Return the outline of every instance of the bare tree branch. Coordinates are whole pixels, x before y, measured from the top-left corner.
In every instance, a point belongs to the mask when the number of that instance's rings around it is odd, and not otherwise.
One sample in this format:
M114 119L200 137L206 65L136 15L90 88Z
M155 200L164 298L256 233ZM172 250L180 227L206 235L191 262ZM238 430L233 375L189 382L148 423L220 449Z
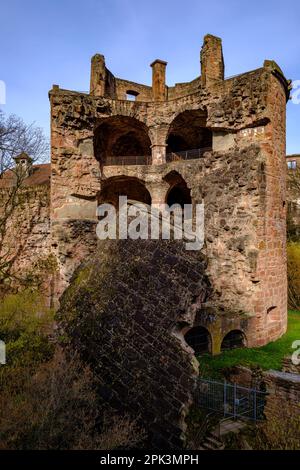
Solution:
M5 171L14 167L14 157L23 152L27 153L31 157L34 162L44 162L49 160L49 143L44 134L41 128L35 126L34 123L26 124L19 116L11 115L6 118L4 114L0 109L0 178Z
M14 220L20 218L20 210L22 209L23 201L22 195L24 190L24 181L29 174L17 168L14 158L23 152L27 153L33 162L43 162L49 160L49 143L41 129L33 124L27 124L20 118L14 115L6 117L0 109L0 180L6 176L8 171L10 176L8 186L2 190L2 205L0 208L0 284L11 280L16 279L16 273L13 273L13 265L25 246L25 241L16 240L15 246L11 247L7 240L10 236L12 224L16 227L20 221ZM32 214L32 219L28 222L29 230L33 229L37 214Z

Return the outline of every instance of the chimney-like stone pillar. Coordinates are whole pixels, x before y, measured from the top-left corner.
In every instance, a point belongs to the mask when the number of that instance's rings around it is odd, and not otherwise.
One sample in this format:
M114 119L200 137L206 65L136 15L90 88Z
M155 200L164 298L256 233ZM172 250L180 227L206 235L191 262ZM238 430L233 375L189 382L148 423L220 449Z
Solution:
M91 60L91 65L90 88L90 94L96 96L104 96L105 92L106 70L105 63L105 59L103 55L99 54L95 54Z
M154 126L150 128L149 134L151 141L152 161L152 165L158 165L166 163L166 150L167 146L166 141L168 130L168 126L158 125L160 126Z
M200 55L201 65L201 82L203 87L209 86L219 81L224 80L224 62L222 48L222 40L215 36L209 34L204 37L204 40Z
M14 159L16 163L16 167L15 169L18 176L20 178L24 179L28 177L32 174L32 165L33 161L31 157L29 157L27 153L23 152L21 154L15 157L14 158Z
M164 101L166 98L166 68L167 62L157 59L151 64L152 70L152 89L153 97L154 101Z

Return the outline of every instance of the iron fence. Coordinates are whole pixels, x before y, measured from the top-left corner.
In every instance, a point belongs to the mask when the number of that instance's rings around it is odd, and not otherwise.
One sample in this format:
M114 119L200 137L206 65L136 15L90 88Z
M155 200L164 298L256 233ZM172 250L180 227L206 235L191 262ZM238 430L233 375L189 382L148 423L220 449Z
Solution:
M264 419L264 408L266 397L266 393L256 389L244 387L224 381L225 382L220 382L208 379L201 379L199 381L196 393L195 401L198 406L215 412L226 417L251 419L253 421L258 421Z
M104 164L108 166L113 166L118 165L122 166L127 165L150 165L152 160L151 155L146 155L132 156L110 156L106 157ZM171 152L166 154L166 161L168 162L195 159L201 158L205 152L212 151L212 147L202 147L202 148L186 150L186 151Z
M167 153L166 157L166 161L168 162L185 160L201 158L204 154L206 152L212 151L212 147L202 147L202 148L186 150L187 151L182 151Z
M121 165L119 166L132 165L150 165L151 163L151 156L149 155L141 155L139 156L112 156L106 157L105 161L105 165L110 166Z

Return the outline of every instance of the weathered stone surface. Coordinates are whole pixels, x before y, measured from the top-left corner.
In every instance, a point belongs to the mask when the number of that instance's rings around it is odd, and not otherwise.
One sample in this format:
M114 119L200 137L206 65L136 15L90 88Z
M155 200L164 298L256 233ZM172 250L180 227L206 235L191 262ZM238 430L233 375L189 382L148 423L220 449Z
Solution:
M212 351L218 353L223 336L232 328L244 330L248 346L259 346L279 337L286 329L285 180L285 104L288 91L288 84L275 63L268 61L259 69L225 80L221 44L220 39L207 35L202 53L202 77L174 87L166 87L160 68L166 64L158 61L157 85L161 95L165 86L164 101L155 101L152 88L115 78L106 68L103 56L97 55L92 59L91 94L61 90L57 85L50 91L51 113L51 205L46 207L36 230L44 234L44 240L29 245L46 254L54 253L57 259L60 273L55 282L55 295L57 300L68 284L74 270L96 248L96 207L99 202L108 202L108 195L115 201L121 190L152 204L164 203L177 180L168 177L175 172L184 182L194 204L204 201L205 207L205 242L203 253L208 259L207 273L212 287L212 295L197 316L196 321L208 329L212 337ZM202 145L209 148L191 160L175 161L166 160L166 152L174 152L174 146L191 148ZM127 158L134 152L143 154L144 164L107 165L107 157L119 158L122 150ZM138 93L136 102L123 100L127 90ZM49 209L52 229L49 235ZM26 254L28 263L31 255Z
M11 266L10 270L11 274L9 278L10 282L16 287L29 276L31 277L39 275L39 263L45 262L50 253L50 189L48 185L41 185L39 186L26 186L16 193L15 201L12 201L10 189L1 189L0 194L0 216L2 220L1 228L3 231L0 250L3 267L5 261ZM53 294L52 272L50 268L45 285L45 292L49 300ZM5 208L8 201L10 201L6 209Z
M259 346L279 337L286 330L285 175L285 108L289 85L274 62L268 62L256 70L225 80L221 40L207 35L202 53L202 77L187 83L165 88L165 100L155 100L148 87L117 79L106 69L100 56L96 59L93 82L99 77L99 91L92 95L62 90L56 87L50 91L52 136L52 218L57 226L78 214L78 219L84 220L86 200L91 201L85 217L91 219L93 202L108 202L107 193L114 199L126 187L143 184L149 193L153 204L165 203L171 185L166 182L167 174L176 171L185 180L194 204L203 200L205 205L205 244L203 251L208 260L207 272L213 289L212 297L197 315L197 323L203 323L213 337L213 352L219 352L223 336L232 328L244 330L248 346ZM89 250L79 250L79 255L74 248L75 238L56 244L54 231L52 235L53 243L70 253L68 268L60 261L60 269L64 273L57 285L57 296L63 291L72 272ZM193 160L168 162L166 152L202 146L209 148ZM117 159L121 152L127 158L144 158L143 164L126 165ZM164 74L160 69L155 85L162 97L164 86ZM128 89L136 93L136 102L124 101L127 83L132 83ZM164 63L158 62L159 67L165 67ZM69 197L78 197L76 202ZM58 247L57 256L61 259Z
M283 372L286 372L294 374L299 374L299 378L300 376L300 364L294 364L291 357L287 356L289 357L284 358L282 368Z
M267 419L271 418L274 416L281 419L283 412L283 405L284 407L284 416L290 419L300 416L300 375L296 374L276 371L269 371L265 376L266 387L269 394L266 401L265 414Z

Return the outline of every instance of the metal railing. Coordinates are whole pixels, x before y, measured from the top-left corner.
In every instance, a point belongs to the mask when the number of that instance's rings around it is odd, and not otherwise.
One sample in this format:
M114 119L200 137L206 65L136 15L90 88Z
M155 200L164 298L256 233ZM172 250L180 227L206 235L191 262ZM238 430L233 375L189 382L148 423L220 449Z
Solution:
M104 165L109 166L113 166L120 165L118 166L133 165L151 165L152 160L151 155L140 155L136 156L107 156L104 162ZM201 158L205 152L213 151L211 147L202 147L202 148L186 150L186 151L171 152L166 154L166 162L178 161L196 159Z
M213 380L200 378L199 381L195 398L196 404L203 408L219 413L225 417L232 417L233 419L244 418L257 422L256 421L264 419L264 409L266 398L266 393L256 389L244 387L224 381L225 382L218 382Z
M150 165L151 163L151 155L141 155L137 156L112 156L106 157L104 164L108 166L113 166L118 165L122 166L129 165Z
M168 162L195 159L201 158L204 154L206 152L212 151L212 147L202 147L202 148L186 150L187 151L182 151L167 153L166 157L166 161Z

